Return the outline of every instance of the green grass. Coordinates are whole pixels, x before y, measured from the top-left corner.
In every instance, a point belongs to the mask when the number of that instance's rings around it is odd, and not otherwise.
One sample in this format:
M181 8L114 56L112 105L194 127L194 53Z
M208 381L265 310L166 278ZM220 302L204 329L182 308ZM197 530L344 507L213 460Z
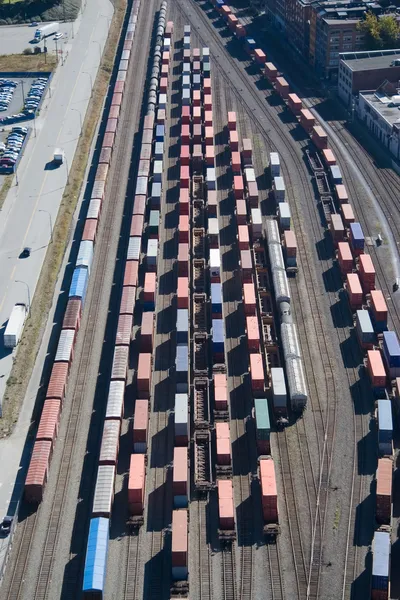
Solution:
M340 507L338 506L337 505L335 512L334 522L333 526L333 530L336 531L338 530L340 521L341 513Z
M42 338L53 299L57 279L66 249L73 216L83 183L91 146L107 91L120 33L126 9L126 0L116 0L114 6L114 14L100 68L94 84L92 98L89 103L81 135L70 170L69 182L65 189L53 233L53 243L49 245L31 307L30 316L26 323L7 384L3 401L3 412L0 421L0 434L4 437L11 433L18 418L21 404L25 396Z

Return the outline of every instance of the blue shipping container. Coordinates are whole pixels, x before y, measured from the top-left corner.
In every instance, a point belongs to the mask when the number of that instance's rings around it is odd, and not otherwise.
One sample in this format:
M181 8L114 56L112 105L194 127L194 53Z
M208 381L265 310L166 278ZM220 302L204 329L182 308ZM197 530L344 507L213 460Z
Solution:
M221 283L211 283L211 298L212 310L212 314L218 314L218 315L222 314L222 288Z
M83 307L85 300L87 290L89 275L87 267L76 267L74 271L70 288L69 293L69 297L80 298L82 301L82 307Z
M163 125L157 125L156 128L156 141L162 142L164 141L165 133L165 126Z
M397 335L394 331L385 331L383 334L383 352L386 363L389 369L394 368L400 368L400 346Z
M374 536L373 545L372 585L372 590L387 590L389 581L390 555L391 547L390 534L387 532L376 531Z
M224 343L225 337L224 330L223 319L212 319L212 336L213 354L224 354Z
M189 323L188 319L189 317L189 313L188 309L177 309L177 345L188 345L188 337Z
M364 249L365 239L360 223L356 222L350 224L350 235L352 244L354 248L359 249Z
M109 536L109 519L102 517L91 519L88 539L83 582L83 591L84 597L91 597L95 591L103 595L105 584Z

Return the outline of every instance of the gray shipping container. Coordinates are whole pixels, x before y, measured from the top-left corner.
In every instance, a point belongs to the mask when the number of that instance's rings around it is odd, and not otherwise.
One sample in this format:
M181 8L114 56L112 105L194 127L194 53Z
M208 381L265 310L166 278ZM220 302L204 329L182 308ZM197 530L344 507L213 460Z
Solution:
M129 240L127 255L127 260L139 260L140 256L141 238L142 237L130 237Z
M356 310L356 327L357 333L362 344L373 344L375 340L375 334L371 320L368 310Z
M183 89L182 92L182 104L188 106L191 104L191 93L190 89Z
M271 373L271 383L273 398L273 404L275 409L283 411L287 411L287 393L283 367L272 367L270 371Z
M288 358L286 361L286 367L291 405L293 410L301 410L305 407L307 400L307 390L302 360L298 358Z
M276 177L280 177L280 161L279 154L275 152L271 152L270 155L270 165L271 177L274 178Z
M105 419L121 419L122 414L124 397L125 387L125 381L111 381L110 384L107 403L106 414Z
M273 184L274 196L276 204L280 202L284 202L285 200L285 184L282 176L276 176L273 180Z
M204 62L209 62L210 58L210 49L207 47L203 47L202 50L202 57Z
M175 362L176 368L176 390L181 393L188 393L188 382L189 354L188 345L179 345L176 349L176 358Z
M189 317L189 313L188 309L177 309L177 345L183 345L188 346Z
M175 396L175 408L174 431L176 437L184 436L188 436L189 432L188 400L188 393L176 393Z
M135 195L147 195L147 191L148 179L147 177L138 177L137 180L136 186Z
M162 160L155 160L153 166L153 182L162 182L163 164Z
M156 239L150 239L148 240L147 249L147 254L146 259L148 267L152 269L156 269L157 264L158 248L158 240Z
M290 357L293 358L300 358L301 354L296 325L293 323L281 323L281 331L282 345L283 347L285 360Z
M185 89L189 89L191 88L191 84L190 75L183 75L182 80L182 88Z
M218 218L213 217L208 219L208 235L211 236L218 236L219 234L219 229Z
M209 260L210 276L213 277L220 277L221 263L220 251L219 248L212 248L209 253L210 257Z
M72 352L74 344L75 336L75 330L62 330L60 336L56 354L55 358L55 362L70 362L72 356Z
M289 204L285 202L279 202L278 204L278 208L280 228L283 230L290 230L291 224L291 214Z
M375 531L372 548L373 552L373 563L372 567L373 585L375 577L378 581L383 578L384 580L389 577L391 544L390 536L389 532L381 531Z
M89 219L98 219L100 215L101 201L100 199L92 199L89 204L88 210L86 218Z
M194 74L193 77L193 88L197 90L199 90L201 87L201 75L199 74Z
M156 160L162 160L164 152L164 142L156 142L155 145L154 152L154 156Z
M106 517L110 516L114 493L115 466L107 465L100 465L98 469L93 503L92 516L102 516Z

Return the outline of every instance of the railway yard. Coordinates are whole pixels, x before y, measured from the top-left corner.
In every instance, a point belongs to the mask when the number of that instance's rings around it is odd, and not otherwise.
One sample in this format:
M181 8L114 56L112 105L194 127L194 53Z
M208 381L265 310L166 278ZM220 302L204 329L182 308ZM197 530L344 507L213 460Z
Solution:
M337 137L331 140L308 109L318 104L315 97L302 104L301 89L288 87L284 65L274 64L246 33L247 21L238 21L234 10L220 0L208 2L193 0L133 0L128 10L95 153L95 179L76 232L75 267L64 320L57 324L60 338L25 486L25 492L0 593L8 600L95 598L132 600L182 598L245 600L398 598L400 589L394 567L398 554L396 497L392 418L398 413L400 386L400 347L394 333L399 327L398 294L392 292L398 260L384 234L370 196L378 202L394 239L399 238L400 216L397 207L400 179L392 170L380 168L338 120L329 122Z

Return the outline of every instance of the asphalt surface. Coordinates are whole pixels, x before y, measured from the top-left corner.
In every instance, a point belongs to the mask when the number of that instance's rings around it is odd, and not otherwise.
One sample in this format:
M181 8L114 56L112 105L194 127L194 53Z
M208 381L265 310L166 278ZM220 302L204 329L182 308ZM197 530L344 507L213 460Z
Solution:
M43 41L38 44L33 41L34 34L37 28L26 25L18 26L2 26L0 29L1 33L0 40L0 55L13 54L19 54L28 48L34 49L37 46L41 47L43 52ZM69 22L59 24L59 31L65 35L57 41L57 50L64 48L66 50L70 49L72 41L79 27L79 22L82 17L79 15L77 21L73 23ZM49 36L45 42L49 52L56 52L56 45L53 36ZM40 27L46 23L40 23Z
M2 325L0 353L0 397L4 394L5 385L12 365L13 355L4 349L2 342L4 328L15 302L28 302L28 292L32 300L48 245L51 239L50 221L54 225L67 177L67 169L72 162L80 132L80 114L84 118L91 91L90 75L94 81L99 63L99 53L105 42L108 28L108 19L100 18L100 14L112 14L112 7L108 0L101 0L101 4L92 0L87 3L69 55L63 66L59 66L52 83L52 94L44 102L40 117L36 121L37 135L29 140L18 171L18 185L13 185L0 213L0 269L2 273L0 284L0 321ZM35 398L35 395L27 394L20 416L14 432L8 439L0 440L0 459L3 464L0 482L0 519L16 506L9 506ZM66 162L57 169L46 168L46 164L51 162L53 151L59 145L65 150ZM30 246L32 250L31 256L25 260L18 258L24 246ZM0 548L0 562L4 556L6 542L2 541Z

